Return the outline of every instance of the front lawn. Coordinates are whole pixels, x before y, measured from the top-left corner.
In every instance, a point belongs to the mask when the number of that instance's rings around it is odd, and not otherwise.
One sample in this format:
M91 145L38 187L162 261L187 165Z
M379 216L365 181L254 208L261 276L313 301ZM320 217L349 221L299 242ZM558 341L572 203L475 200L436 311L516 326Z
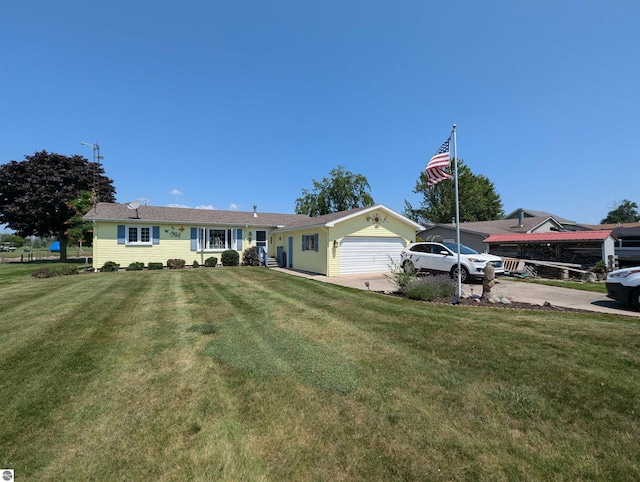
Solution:
M8 275L0 265L0 466L16 470L16 480L327 480L639 480L640 474L640 322L626 317L427 304L300 278L260 268L229 268L100 273L36 280L22 267Z

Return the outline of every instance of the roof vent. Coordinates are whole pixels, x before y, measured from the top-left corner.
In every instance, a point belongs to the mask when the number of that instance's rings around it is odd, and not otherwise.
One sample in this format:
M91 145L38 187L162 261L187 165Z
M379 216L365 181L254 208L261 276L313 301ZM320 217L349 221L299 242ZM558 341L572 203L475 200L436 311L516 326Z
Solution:
M257 217L257 214L256 209L257 211L257 207L255 204L253 207L254 211L253 212L253 217Z

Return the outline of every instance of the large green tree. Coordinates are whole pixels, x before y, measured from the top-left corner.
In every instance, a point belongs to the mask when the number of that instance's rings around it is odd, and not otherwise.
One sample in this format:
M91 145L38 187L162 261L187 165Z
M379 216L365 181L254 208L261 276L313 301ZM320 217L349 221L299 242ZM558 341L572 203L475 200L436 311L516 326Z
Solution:
M83 220L83 215L90 211L93 206L93 193L90 191L83 191L78 197L70 202L70 206L76 210L76 214L67 221L68 242L73 243L83 242L85 246L91 246L93 239L93 222Z
M66 260L66 250L68 238L68 221L78 214L78 209L71 203L81 196L83 191L95 192L94 202L100 201L111 202L115 201L113 181L105 175L101 164L90 162L82 156L66 156L41 150L19 162L14 160L0 166L0 224L5 224L21 236L56 236L60 242L60 260Z
M613 208L605 218L601 220L601 224L629 223L640 222L640 215L638 212L638 203L624 199L620 204L614 202Z
M470 168L464 164L464 160L458 159L459 207L461 222L487 221L504 218L504 214L502 202L492 182L486 176L473 174ZM440 182L434 186L428 187L426 174L423 170L417 181L413 193L422 194L423 198L420 203L419 207L415 208L406 200L404 214L409 218L421 224L436 223L451 223L455 221L456 210L455 199L455 182L454 178Z
M311 216L318 216L350 209L373 205L374 201L370 194L370 186L365 176L347 171L342 165L330 171L329 177L324 177L320 183L312 178L313 186L312 190L302 189L302 196L295 200L295 213Z

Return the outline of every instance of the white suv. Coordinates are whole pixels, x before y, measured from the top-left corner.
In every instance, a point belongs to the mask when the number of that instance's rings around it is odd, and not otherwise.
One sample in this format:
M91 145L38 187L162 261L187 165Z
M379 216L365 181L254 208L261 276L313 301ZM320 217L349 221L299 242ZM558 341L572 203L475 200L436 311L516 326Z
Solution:
M449 273L453 279L457 277L458 258L457 251L458 243L450 243L420 242L408 245L401 253L401 265L405 271L412 270L420 271ZM493 264L496 276L504 274L504 267L502 259L498 256L487 254L482 254L464 245L460 245L461 282L467 282L472 278L483 278L486 265L489 261Z
M612 299L631 305L640 310L640 267L631 267L633 268L620 269L609 273L606 280L607 296Z

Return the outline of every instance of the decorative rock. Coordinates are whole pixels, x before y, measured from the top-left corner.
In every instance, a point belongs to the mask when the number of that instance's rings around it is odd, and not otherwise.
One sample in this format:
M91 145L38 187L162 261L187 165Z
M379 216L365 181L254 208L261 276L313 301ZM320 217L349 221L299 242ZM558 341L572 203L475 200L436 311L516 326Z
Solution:
M506 305L511 304L511 301L509 299L505 298L501 298L501 303Z
M482 298L486 298L491 299L491 289L495 284L495 270L493 264L488 261L484 269L483 290Z

